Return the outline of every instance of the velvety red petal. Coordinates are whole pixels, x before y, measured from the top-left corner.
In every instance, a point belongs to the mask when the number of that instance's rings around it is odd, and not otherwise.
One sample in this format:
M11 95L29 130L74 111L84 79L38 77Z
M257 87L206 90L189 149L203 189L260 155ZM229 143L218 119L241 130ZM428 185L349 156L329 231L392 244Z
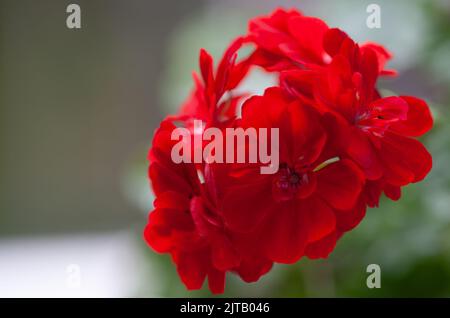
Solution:
M308 229L308 242L313 242L321 239L326 236L330 233L335 230L336 222L335 215L331 208L317 196L313 196L305 200L301 200L299 206L299 213L305 214L307 219Z
M362 197L361 197L356 204L352 209L346 211L336 210L336 227L339 232L345 232L349 231L358 225L364 217L366 213L366 205Z
M330 164L316 173L317 179L317 193L332 207L343 210L352 208L355 204L364 184L364 176L358 167L349 160L345 159L340 160L340 161Z
M418 182L425 178L432 166L432 157L423 145L417 140L390 133L386 133L384 137L380 139L382 146L379 153L384 165L385 173L384 173L386 182L398 186L406 185L411 182Z
M213 265L220 270L229 270L239 265L240 258L225 231L220 220L218 215L215 215L215 211L209 210L205 203L205 198L196 197L192 199L190 206L191 210L192 219L195 224L196 231L211 247L211 257Z
M381 179L373 181L371 180L367 180L365 186L364 185L362 196L364 197L365 201L369 207L378 207L380 198L383 190L382 187L383 182L382 182Z
M213 76L213 60L211 56L206 50L202 49L200 51L200 58L199 62L200 66L201 74L206 87L213 84L214 79Z
M342 55L340 54L335 56L326 70L326 73L320 79L315 87L315 92L316 100L330 110L336 112L348 120L351 120L354 116L356 99L355 96L356 95L351 82L353 73L350 62Z
M249 127L260 128L266 128L279 127L280 116L285 112L289 102L283 91L278 88L274 87L266 90L263 96L254 96L246 100L242 108L242 126L245 128Z
M185 253L181 252L172 256L174 260L177 265L177 271L182 281L185 285L187 289L192 290L200 289L202 286L208 272L209 267L208 264L208 258L207 251L203 250L200 250L194 253Z
M215 92L218 100L226 90L232 89L239 84L239 83L246 74L250 66L250 64L245 60L237 65L236 66L237 53L244 41L244 37L239 37L234 39L225 52L218 66L217 71L215 87L216 88Z
M215 269L211 267L208 272L208 286L212 293L215 294L220 294L224 292L225 284L225 272Z
M299 260L303 255L305 247L307 243L309 226L307 217L307 213L303 213L295 199L281 203L277 205L276 213L272 213L270 218L265 221L261 234L260 241L261 246L267 258L275 262L284 263L293 263Z
M306 62L315 62L320 64L323 63L324 54L323 41L325 33L328 29L328 26L321 20L317 18L303 16L290 19L288 22L289 32L295 37L298 42L298 45L302 48L305 53L303 54Z
M221 235L217 234L216 236L211 239L211 254L212 262L215 268L225 271L230 270L238 266L240 262L240 257L237 253L229 239L222 234Z
M335 28L331 28L325 33L323 41L323 45L326 52L332 57L337 54L338 54L341 46L343 42L348 36L347 34L339 29Z
M313 99L314 97L314 85L316 81L318 76L317 72L308 70L289 70L280 73L280 86L282 87L292 95L296 97L301 99L305 104L310 103L314 103Z
M166 191L157 197L154 202L154 207L158 209L169 209L176 210L182 212L189 210L190 202L189 197L180 192L176 190Z
M396 75L396 71L394 70L385 70L385 66L387 63L392 57L392 55L387 49L380 45L376 43L369 42L361 46L361 50L363 50L363 51L368 49L373 50L376 54L378 62L379 72L382 75L386 75L391 76Z
M401 99L405 101L408 105L406 120L391 125L390 130L404 136L417 137L423 135L431 129L433 125L433 119L429 108L426 102L418 98L413 97L409 96L401 96Z
M289 69L296 68L294 64L288 59L278 55L262 49L258 48L250 55L249 59L249 63L259 66L263 68L269 72L276 72L283 71Z
M327 138L326 132L321 123L321 120L317 111L311 107L307 106L304 106L297 102L289 104L287 111L282 118L286 119L280 123L280 143L285 142L290 150L290 155L291 163L294 164L302 163L307 165L315 161L320 155L326 142Z
M378 153L373 146L369 139L364 132L355 127L351 129L349 135L348 133L347 151L348 156L356 162L361 168L364 172L366 176L369 180L373 180L377 179L381 177L383 172L377 153Z
M389 198L394 201L396 201L400 199L401 195L401 187L397 186L389 185L391 184L386 184L384 187L384 192L388 198Z
M152 215L149 221L144 230L144 237L149 246L153 248L156 252L161 253L166 253L170 251L173 247L174 243L171 236L170 237L171 232L168 228L166 224L157 224L161 222L156 219L160 218L157 211L154 211L150 213Z
M270 51L277 52L279 45L293 40L289 32L289 28L288 26L290 19L297 17L302 17L301 13L294 9L291 10L277 9L269 16L257 17L249 21L249 33L251 38L258 46Z
M148 223L144 231L144 236L149 245L156 251L161 253L169 251L179 243L174 236L174 232L190 232L195 230L194 224L188 210L188 206L184 206L182 202L186 200L175 193L169 196L169 193L165 193L163 198L158 198L155 202L156 209L150 213Z
M305 250L305 255L310 259L327 258L334 249L338 239L343 235L339 232L334 231L325 237L317 241L308 244Z
M238 184L231 186L225 195L223 201L223 206L222 211L225 223L232 230L240 232L248 232L253 231L269 212L273 211L272 184L272 175L260 175L258 167L253 175L255 175L255 179L249 179L237 180Z
M191 186L183 176L178 174L169 167L163 165L158 162L155 162L150 165L149 170L149 175L154 193L158 195L166 191L176 191L187 195L193 192L193 190Z
M361 50L361 60L360 64L359 71L362 76L363 81L361 82L360 93L360 101L362 105L367 104L371 102L373 98L374 91L376 83L379 73L379 69L378 60L376 54L371 50Z
M375 100L370 106L371 108L371 113L379 117L383 117L383 120L406 120L408 112L408 104L402 98L394 96L389 96L391 97L387 97Z
M157 196L163 192L173 190L188 195L195 191L197 187L198 181L197 173L193 164L184 164L186 163L175 164L172 159L171 156L172 147L178 142L171 140L171 133L176 127L173 121L175 119L165 119L157 130L153 140L152 147L149 152L148 159L150 160L150 164L148 172L152 185L153 190Z
M240 277L246 282L255 282L263 275L270 271L271 267L272 269L273 262L261 257L245 257L241 262L239 267L237 271Z

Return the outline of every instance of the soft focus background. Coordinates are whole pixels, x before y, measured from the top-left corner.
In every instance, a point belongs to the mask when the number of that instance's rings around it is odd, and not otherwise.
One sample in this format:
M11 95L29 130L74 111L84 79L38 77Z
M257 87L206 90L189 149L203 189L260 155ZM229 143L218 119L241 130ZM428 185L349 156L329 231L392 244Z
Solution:
M146 176L146 155L154 130L164 116L176 110L191 88L191 71L197 69L197 55L202 46L218 57L233 36L245 33L247 20L256 15L268 13L278 6L297 7L307 14L323 18L330 26L342 28L358 41L378 41L394 53L395 57L390 66L399 69L400 77L380 82L381 87L399 94L420 96L428 101L435 117L435 127L423 140L434 157L434 168L424 182L406 188L399 203L382 200L380 208L370 210L359 227L344 237L328 260L310 262L305 259L294 265L278 265L257 283L245 284L232 274L228 276L225 296L303 297L364 296L373 297L450 296L450 0L411 0L381 1L342 0L338 1L182 0L146 1L90 0L64 1L0 0L0 296L123 297L210 296L207 290L187 292L179 280L168 256L157 255L146 246L142 239L142 231L153 200ZM69 3L80 4L82 12L82 30L66 29L66 8ZM381 30L366 27L367 5L375 2L381 6ZM366 267L373 262L381 267L381 289L368 289ZM245 84L257 93L271 80L258 72Z

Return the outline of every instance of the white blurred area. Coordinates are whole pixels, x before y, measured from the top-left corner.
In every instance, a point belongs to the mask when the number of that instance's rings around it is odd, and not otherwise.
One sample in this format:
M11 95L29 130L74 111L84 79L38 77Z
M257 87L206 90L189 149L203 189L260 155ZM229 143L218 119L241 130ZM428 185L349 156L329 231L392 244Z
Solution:
M118 233L87 235L59 236L36 238L24 238L0 241L0 297L129 297L136 296L139 286L138 278L143 276L144 264L142 253L139 253L135 238L129 232L120 232ZM147 286L147 296L155 296L154 292ZM145 272L151 271L151 264L145 263Z

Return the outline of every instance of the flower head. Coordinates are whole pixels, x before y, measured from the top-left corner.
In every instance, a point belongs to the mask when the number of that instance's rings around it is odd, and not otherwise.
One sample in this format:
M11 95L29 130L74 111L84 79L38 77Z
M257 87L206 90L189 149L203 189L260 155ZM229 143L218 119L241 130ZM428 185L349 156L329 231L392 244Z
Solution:
M171 254L181 279L188 289L200 289L207 276L211 292L220 293L224 290L226 272L234 272L247 282L256 281L271 269L273 263L293 263L305 256L312 259L328 257L343 234L356 227L365 215L367 207L377 207L382 193L394 200L399 200L402 186L424 179L432 167L432 157L417 138L431 129L433 122L430 111L425 101L411 96L382 96L376 86L379 76L394 76L396 72L385 68L392 55L383 47L375 43L357 44L344 31L329 27L320 19L306 16L296 10L277 9L269 16L256 17L250 21L248 34L233 40L216 67L211 56L204 50L200 51L200 76L194 74L194 89L178 114L167 117L156 131L149 154L149 176L156 199L143 235L154 251ZM266 88L263 96L236 95L235 90L253 66L278 75L279 85ZM262 172L267 161L237 160L234 153L243 150L249 159L261 148L277 154L277 168L266 174ZM173 149L189 144L183 149L181 159L206 153L206 161L173 160ZM253 45L254 49L250 55L238 61L237 52L244 45ZM242 131L241 144L233 142L236 135L229 133L229 128ZM255 136L268 138L252 144L251 134L244 133L255 130ZM216 162L217 153L231 152L232 156ZM178 128L183 128L182 140L173 139ZM277 131L275 135L262 134L267 129ZM199 128L195 124L199 119L203 124Z

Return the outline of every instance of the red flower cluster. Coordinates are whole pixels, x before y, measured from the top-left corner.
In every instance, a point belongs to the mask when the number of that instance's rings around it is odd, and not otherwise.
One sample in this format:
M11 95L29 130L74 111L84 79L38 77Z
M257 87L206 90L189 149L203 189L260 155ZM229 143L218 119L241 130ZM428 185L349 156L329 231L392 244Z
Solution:
M395 71L384 69L391 56L382 46L373 43L358 45L343 31L329 27L320 19L305 16L299 11L278 9L269 16L259 17L250 21L248 34L233 41L215 69L211 57L204 49L200 53L200 77L194 76L195 88L179 113L164 120L155 135L149 155L149 173L156 199L145 232L145 240L157 252L170 253L182 280L188 289L200 289L206 277L213 293L223 293L226 271L234 271L246 282L255 281L270 270L273 262L294 263L304 256L312 259L328 257L340 237L360 223L368 207L377 207L382 192L393 201L400 198L402 186L422 180L432 168L432 157L416 138L431 129L433 121L428 106L423 100L408 96L382 97L376 87L378 76L395 76ZM279 128L279 171L274 174L260 174L260 163L173 163L170 151L177 141L170 140L172 131L179 126L192 130L192 135L203 134L193 128L194 119L203 121L206 127L224 129L228 127ZM262 97L232 94L252 67L260 67L279 76L279 86L267 88ZM249 56L237 62L237 51L244 45L256 47Z

